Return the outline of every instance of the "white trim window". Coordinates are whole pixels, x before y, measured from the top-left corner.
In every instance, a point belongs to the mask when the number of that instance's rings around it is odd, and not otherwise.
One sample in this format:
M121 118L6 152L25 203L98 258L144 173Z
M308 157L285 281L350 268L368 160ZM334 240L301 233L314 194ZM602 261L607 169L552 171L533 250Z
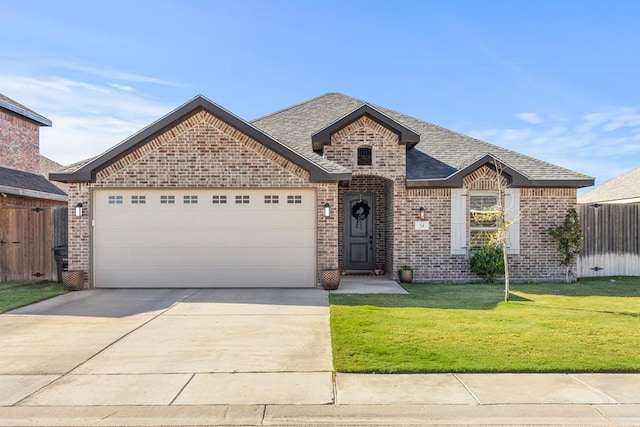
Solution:
M499 200L497 191L468 191L464 189L451 189L451 255L466 255L471 250L479 249L489 241L491 235L497 228L496 220L490 220L489 215L481 215L497 211L495 210ZM520 254L520 190L516 188L506 188L504 196L504 210L505 220L511 224L507 232L507 254Z
M498 227L498 217L501 211L499 204L499 194L495 191L470 191L469 196L469 247L472 251L480 249L489 244Z

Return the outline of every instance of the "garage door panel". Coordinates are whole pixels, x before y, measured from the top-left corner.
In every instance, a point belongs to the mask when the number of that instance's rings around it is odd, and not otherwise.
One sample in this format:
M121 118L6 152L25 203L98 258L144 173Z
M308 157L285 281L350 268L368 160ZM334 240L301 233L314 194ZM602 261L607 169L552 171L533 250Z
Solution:
M314 191L306 189L254 190L245 189L237 190L196 189L176 190L131 189L127 190L97 190L94 194L94 279L97 287L310 287L315 285L315 236L316 200ZM250 204L235 204L235 193L249 196ZM162 205L160 195L173 193L175 203ZM183 195L197 195L198 204L183 204ZM132 195L145 196L145 205L138 205L131 203ZM226 195L227 204L212 204L213 196ZM117 193L121 198L122 204L109 204L109 195ZM295 195L294 203L286 203L288 195ZM272 202L277 196L278 203L265 204L265 198Z
M219 248L231 250L237 248L244 250L250 250L255 247L261 251L294 249L304 249L310 247L308 243L309 239L313 239L313 232L301 232L294 234L289 234L270 232L260 232L263 239L254 242L250 247L246 242L254 238L256 234L249 232L235 233L230 231L216 232L210 238L204 238L202 234L207 234L207 230L190 231L186 230L179 233L170 233L160 230L156 230L147 237L143 238L132 237L136 230L129 230L122 233L115 233L110 237L115 240L108 244L103 245L102 248L128 248L135 247L140 249L150 250L154 248L173 249L181 251L191 248Z
M107 287L120 288L124 287L139 288L153 288L210 287L284 287L297 288L302 287L310 280L314 280L314 274L305 268L292 268L288 270L286 280L283 280L282 273L279 269L272 269L264 268L238 271L238 269L231 266L219 268L191 267L186 266L182 267L165 267L151 270L143 274L140 269L134 267L113 269L107 268L102 272L103 280L107 284L100 287Z

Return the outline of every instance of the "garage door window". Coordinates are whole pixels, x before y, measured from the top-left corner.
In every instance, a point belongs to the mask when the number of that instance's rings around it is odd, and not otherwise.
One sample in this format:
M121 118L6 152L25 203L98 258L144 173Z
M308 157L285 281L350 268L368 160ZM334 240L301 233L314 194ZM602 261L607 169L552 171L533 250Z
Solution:
M146 196L144 195L132 195L131 198L131 204L146 204Z
M183 203L186 204L197 204L198 202L198 196L194 195L187 195L183 196Z
M288 195L287 198L287 203L290 204L301 204L302 202L302 196L300 195Z
M235 198L235 203L238 204L249 204L250 202L250 196L248 195L236 195Z
M227 196L225 195L213 195L212 198L212 203L215 204L226 204L227 202Z
M175 204L175 196L171 195L161 195L160 199L160 203L163 204Z
M264 198L264 203L267 204L278 204L279 202L279 196L277 195L265 195Z
M123 204L123 196L119 195L111 195L109 196L108 197L108 203L111 204Z

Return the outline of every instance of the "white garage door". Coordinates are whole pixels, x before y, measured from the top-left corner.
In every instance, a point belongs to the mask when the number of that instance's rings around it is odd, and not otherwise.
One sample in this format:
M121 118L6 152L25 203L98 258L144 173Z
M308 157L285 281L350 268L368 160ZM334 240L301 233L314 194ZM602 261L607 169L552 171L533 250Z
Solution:
M314 189L271 189L265 190L243 189L175 189L117 189L94 191L94 282L96 287L314 287L316 248L315 240L316 200Z

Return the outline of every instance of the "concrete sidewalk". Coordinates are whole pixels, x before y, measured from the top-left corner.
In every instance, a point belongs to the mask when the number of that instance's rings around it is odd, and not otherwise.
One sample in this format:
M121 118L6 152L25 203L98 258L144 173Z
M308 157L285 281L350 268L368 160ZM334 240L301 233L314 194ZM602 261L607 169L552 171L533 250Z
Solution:
M72 293L0 316L0 426L15 426L282 425L640 425L640 374L471 374L393 375L332 374L327 292L318 290L182 290L109 290Z
M12 406L0 407L0 426L130 426L153 425L188 426L215 425L245 425L249 426L270 425L640 425L640 375L581 374L577 375L451 375L358 375L338 374L336 380L336 403L320 405L252 404L181 404L176 402L164 405L77 405L73 400L82 400L80 395L66 396L66 404L50 405L33 402ZM242 400L272 400L258 390L248 387ZM200 390L204 395L238 393L231 390ZM133 390L120 390L125 395L130 395Z

